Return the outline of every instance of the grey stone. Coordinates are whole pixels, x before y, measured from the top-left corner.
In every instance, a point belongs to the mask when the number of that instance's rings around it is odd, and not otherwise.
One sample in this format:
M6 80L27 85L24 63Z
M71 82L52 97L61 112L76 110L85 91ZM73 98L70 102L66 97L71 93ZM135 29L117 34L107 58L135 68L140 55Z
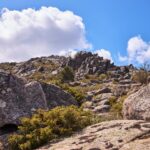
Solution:
M37 109L41 108L43 109L47 109L47 104L44 92L43 91L40 83L36 82L36 81L28 83L25 79L16 77L17 76L12 75L2 72L0 72L0 76L1 80L3 77L3 83L1 83L0 90L0 127L6 124L12 123L17 124L20 118L24 116L30 116L32 112L33 109ZM6 92L7 93L3 93L4 89ZM12 90L7 90L10 89Z
M126 98L123 105L123 115L125 119L140 119L149 120L150 122L150 84L144 87L141 87L138 91L132 94L128 97L127 96L127 100Z
M107 87L100 89L96 91L95 90L95 95L106 93L111 93L111 89Z
M108 112L110 108L110 105L102 105L95 107L93 111L96 113L101 113Z
M73 105L77 105L77 102L72 95L67 92L64 91L59 87L55 85L43 83L41 83L42 87L46 97L48 108L54 108L54 107L63 105L66 106Z

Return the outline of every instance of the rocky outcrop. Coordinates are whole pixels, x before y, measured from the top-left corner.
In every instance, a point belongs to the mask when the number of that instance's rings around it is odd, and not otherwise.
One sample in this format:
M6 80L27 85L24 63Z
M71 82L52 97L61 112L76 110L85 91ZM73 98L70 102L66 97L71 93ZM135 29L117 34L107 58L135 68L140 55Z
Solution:
M139 90L133 94L132 94L126 99L125 100L123 106L123 114L124 118L129 119L140 119L149 120L150 122L150 84L144 87L140 88L140 90Z
M119 80L126 80L126 81L130 79L131 78L131 74L130 72L135 69L133 66L134 65L124 66L115 66L113 62L112 64L111 61L102 57L98 56L98 54L94 54L90 52L85 51L81 51L76 54L74 58L69 58L67 64L65 64L71 67L75 70L75 75L76 79L80 79L84 77L84 75L89 74L99 74L97 75L104 73L108 73L109 71L109 75L112 79Z
M59 88L53 85L43 84L40 83L36 81L30 82L26 82L28 81L24 79L11 74L6 73L1 71L0 74L0 127L7 124L18 124L20 118L24 116L28 116L32 114L35 110L41 108L43 109L52 108L56 106L65 105L77 104L74 98L69 94L65 92Z
M31 58L30 60L16 64L13 70L14 70L15 73L22 76L30 75L36 72L41 72L45 73L49 72L49 73L54 71L56 69L58 70L59 68L64 66L66 64L67 60L67 58L62 56L55 56L54 55L47 57Z
M114 150L148 150L150 145L150 123L144 122L146 121L125 120L116 120L118 121L114 121L104 122L90 126L85 129L81 132L69 138L64 139L64 140L53 143L53 142L46 146L38 149L39 150L109 150L107 149Z
M75 57L74 58L70 58L67 65L73 68L73 69L77 71L76 74L76 76L82 76L86 74L92 74L99 73L97 74L104 73L110 68L113 66L115 66L110 62L111 61L107 59L103 59L103 57L99 57L98 54L93 54L90 52L80 51L82 52L77 53Z

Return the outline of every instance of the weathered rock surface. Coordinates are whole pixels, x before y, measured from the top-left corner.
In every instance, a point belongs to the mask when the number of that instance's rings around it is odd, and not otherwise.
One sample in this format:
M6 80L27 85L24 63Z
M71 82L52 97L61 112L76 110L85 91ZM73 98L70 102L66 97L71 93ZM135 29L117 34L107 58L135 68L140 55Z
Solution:
M16 64L16 66L14 68L15 73L23 76L29 75L34 73L35 72L41 72L45 73L49 72L54 73L55 69L57 69L61 67L65 64L66 64L67 58L62 56L55 56L54 55L47 57L31 58L30 60Z
M0 72L0 127L6 124L13 123L17 123L19 118L23 116L28 116L33 111L38 108L41 108L46 109L47 107L45 96L45 95L40 84L41 83L35 82L28 83L25 79L19 78L13 75L2 72Z
M125 100L123 106L123 112L124 118L129 119L137 119L142 120L142 119L150 121L150 84L144 87L140 88L140 90L139 90L133 94L132 94L126 99Z
M24 79L5 72L0 72L0 127L6 124L17 124L19 120L19 118L24 116L28 116L37 109L41 108L44 109L51 108L56 106L63 105L77 104L73 97L69 94L60 89L60 88L53 85L40 84L40 83L36 81L32 82L28 82Z
M150 139L148 138L144 139L135 140L134 142L133 142L125 144L120 150L150 150Z
M64 106L73 105L77 105L77 101L74 99L72 95L64 91L59 87L55 85L43 83L41 83L43 90L45 94L48 107L49 108L53 108L57 106L64 105Z
M125 120L116 120L118 121L114 121L104 122L90 126L85 129L81 132L69 138L64 139L64 140L53 143L51 143L48 145L38 149L39 150L109 150L142 150L149 150L150 148L150 123L144 122L146 121Z

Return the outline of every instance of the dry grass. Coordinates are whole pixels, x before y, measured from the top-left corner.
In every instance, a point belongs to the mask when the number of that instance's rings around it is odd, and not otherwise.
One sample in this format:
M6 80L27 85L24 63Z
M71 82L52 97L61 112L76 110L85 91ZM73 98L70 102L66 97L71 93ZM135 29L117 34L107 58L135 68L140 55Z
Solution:
M97 84L95 85L88 86L82 87L81 86L71 87L74 89L80 91L80 93L84 94L84 96L87 92L97 90L101 88L103 86L101 84Z

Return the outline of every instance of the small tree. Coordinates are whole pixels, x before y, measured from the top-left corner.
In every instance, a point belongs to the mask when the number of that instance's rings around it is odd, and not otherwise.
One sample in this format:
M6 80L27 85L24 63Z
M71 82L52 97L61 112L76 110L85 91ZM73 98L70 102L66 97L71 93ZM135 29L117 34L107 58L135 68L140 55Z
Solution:
M61 83L62 82L74 81L74 72L72 68L67 66L61 71L60 76Z

